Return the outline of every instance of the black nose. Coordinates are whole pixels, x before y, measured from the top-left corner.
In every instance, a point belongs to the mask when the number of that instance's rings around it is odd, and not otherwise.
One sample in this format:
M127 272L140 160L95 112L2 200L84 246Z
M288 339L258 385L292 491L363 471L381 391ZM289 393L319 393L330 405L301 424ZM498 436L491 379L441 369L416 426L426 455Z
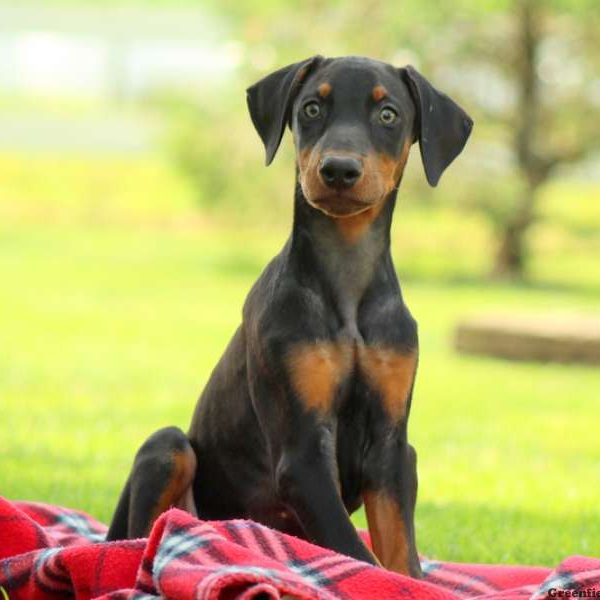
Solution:
M362 173L362 167L361 163L358 159L350 157L334 156L327 156L321 162L319 172L325 184L330 187L337 189L347 189L352 187L360 177Z

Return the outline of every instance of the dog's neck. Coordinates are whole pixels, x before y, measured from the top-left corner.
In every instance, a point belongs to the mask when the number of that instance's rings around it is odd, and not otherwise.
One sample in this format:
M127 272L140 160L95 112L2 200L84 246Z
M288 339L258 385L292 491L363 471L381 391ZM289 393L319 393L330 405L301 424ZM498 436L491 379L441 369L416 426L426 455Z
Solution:
M392 266L390 251L390 230L396 195L395 190L387 197L378 209L373 209L373 213L340 218L328 216L308 203L298 182L296 181L293 230L290 249L296 263L295 268L308 284L318 283L335 304L343 327L355 332L358 307L362 298L378 272Z

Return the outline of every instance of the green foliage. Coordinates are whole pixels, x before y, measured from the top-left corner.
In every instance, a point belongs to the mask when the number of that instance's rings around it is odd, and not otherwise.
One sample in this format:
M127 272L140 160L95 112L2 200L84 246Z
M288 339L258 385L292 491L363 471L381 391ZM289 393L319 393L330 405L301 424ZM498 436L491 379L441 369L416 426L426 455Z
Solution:
M293 182L288 174L293 171L293 159L289 147L284 143L277 161L279 167L264 169L264 150L245 110L245 91L236 86L212 92L220 98L218 102L194 101L189 98L172 96L160 100L160 106L166 110L170 126L166 138L166 154L193 187L197 203L206 212L214 216L225 216L229 219L240 220L253 219L278 220L278 210L288 215L293 191Z

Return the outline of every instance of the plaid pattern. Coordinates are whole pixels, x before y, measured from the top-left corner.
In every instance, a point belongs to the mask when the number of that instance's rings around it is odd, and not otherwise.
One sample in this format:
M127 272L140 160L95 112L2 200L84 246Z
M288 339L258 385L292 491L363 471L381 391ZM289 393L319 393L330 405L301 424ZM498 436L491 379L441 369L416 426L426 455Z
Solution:
M11 502L0 498L0 585L11 599L52 598L154 599L160 597L179 599L225 600L276 599L287 595L299 599L342 600L402 599L449 600L468 598L503 600L547 597L550 589L577 590L600 589L600 559L569 557L554 570L548 568L459 564L423 560L424 581L416 581L332 552L249 521L203 522L173 508L158 519L148 539L104 543L105 526L81 512L38 503Z

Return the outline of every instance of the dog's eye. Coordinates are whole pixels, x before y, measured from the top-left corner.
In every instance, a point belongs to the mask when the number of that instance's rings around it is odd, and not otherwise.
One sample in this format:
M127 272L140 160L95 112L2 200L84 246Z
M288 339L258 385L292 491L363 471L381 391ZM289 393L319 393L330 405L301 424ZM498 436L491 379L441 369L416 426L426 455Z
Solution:
M393 124L397 120L398 116L395 110L389 107L385 107L380 111L379 118L383 124L388 125Z
M304 113L307 117L312 119L316 118L321 114L321 110L319 104L315 100L304 105L303 109Z

